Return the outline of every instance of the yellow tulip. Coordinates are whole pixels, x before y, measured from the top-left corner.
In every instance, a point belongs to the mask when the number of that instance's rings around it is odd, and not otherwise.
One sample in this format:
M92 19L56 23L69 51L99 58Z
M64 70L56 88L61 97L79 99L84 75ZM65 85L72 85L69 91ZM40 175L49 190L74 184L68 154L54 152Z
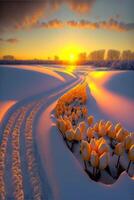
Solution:
M125 137L122 127L121 130L120 128L116 134L116 140L119 142L123 142L125 138Z
M79 127L81 132L82 132L83 134L86 129L86 125L85 121L83 121L79 123Z
M97 149L96 140L93 138L91 138L90 143L91 149L97 151Z
M95 123L94 127L93 127L96 133L97 131L98 133L98 123Z
M90 127L94 122L94 116L90 115L92 116L89 116L87 120Z
M98 167L99 162L99 158L97 153L95 152L97 151L91 151L90 161L92 166L94 167Z
M67 130L65 133L66 138L69 142L70 141L74 140L74 136L75 134L73 129L69 129L71 130Z
M66 121L65 119L66 125L66 130L72 129L72 124L70 120L68 118Z
M115 131L118 132L122 127L123 126L119 123L117 123L115 127Z
M98 147L98 151L99 155L103 154L105 152L109 152L109 147L107 143L104 143L102 141Z
M133 163L134 161L134 143L130 148L128 153L129 161L130 159Z
M87 135L88 139L89 139L93 138L94 134L94 129L89 127L87 130Z
M115 154L119 156L121 156L123 154L124 150L123 144L122 143L118 143L115 147Z
M130 135L128 135L125 139L125 146L126 150L129 150L130 148L134 143L134 139L131 133Z
M109 121L107 121L105 125L106 130L108 130L108 128L113 124Z
M108 166L110 159L109 153L105 152L99 157L99 169L103 170Z
M82 150L82 156L83 160L88 161L90 159L91 153L91 148L89 144L87 142L86 144Z
M104 125L99 125L98 135L101 136L101 137L106 135L106 130Z
M74 139L77 141L81 141L83 136L78 126L75 131Z

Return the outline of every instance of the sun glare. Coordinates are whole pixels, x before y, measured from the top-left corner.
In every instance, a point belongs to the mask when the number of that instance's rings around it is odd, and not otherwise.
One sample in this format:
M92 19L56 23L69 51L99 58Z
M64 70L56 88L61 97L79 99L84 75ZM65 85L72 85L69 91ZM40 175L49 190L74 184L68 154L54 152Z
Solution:
M70 61L68 62L75 63L77 59L77 58L75 54L71 53L69 56L68 60Z

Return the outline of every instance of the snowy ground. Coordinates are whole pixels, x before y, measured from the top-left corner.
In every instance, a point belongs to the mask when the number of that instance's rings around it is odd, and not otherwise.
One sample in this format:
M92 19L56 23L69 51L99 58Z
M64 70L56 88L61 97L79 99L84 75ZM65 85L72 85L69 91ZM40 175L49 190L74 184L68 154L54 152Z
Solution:
M85 79L88 85L87 89L88 93L88 106L89 114L94 114L96 122L98 119L110 120L114 123L120 121L124 127L130 131L134 131L134 122L133 118L134 108L134 93L132 87L134 84L134 72L124 71L126 72L112 71L105 72L93 71L89 66L76 68L72 66L65 68L53 66L54 67L30 66L0 66L0 96L1 130L0 141L3 153L0 159L1 169L0 177L1 191L3 195L3 199L18 199L19 194L24 199L28 200L35 199L53 199L58 200L91 199L95 200L102 199L118 199L131 200L134 196L134 182L133 177L129 177L124 171L117 181L111 185L106 185L101 183L97 183L91 180L84 171L80 163L74 155L69 150L65 144L55 124L54 109L58 98L79 83ZM6 104L6 109L2 106Z

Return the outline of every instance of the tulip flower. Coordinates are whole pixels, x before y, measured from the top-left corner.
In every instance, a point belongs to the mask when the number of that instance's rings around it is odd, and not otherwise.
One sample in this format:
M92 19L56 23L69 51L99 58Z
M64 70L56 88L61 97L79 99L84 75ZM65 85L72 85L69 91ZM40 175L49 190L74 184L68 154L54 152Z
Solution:
M130 148L134 143L134 135L133 137L134 134L131 134L131 133L125 138L125 142L124 140L126 150L129 150Z
M127 170L127 174L128 172L132 161L133 163L134 161L134 143L130 148L128 154L129 162L126 172Z
M98 147L98 151L99 155L103 154L105 152L109 152L109 147L107 143L101 142Z
M97 151L96 139L92 138L91 137L90 143L90 147L91 145L92 150Z
M121 130L120 128L116 134L116 140L119 142L123 142L125 138L125 137L122 127Z
M94 129L89 127L87 130L87 135L89 142L92 137L93 139L94 134Z
M123 153L124 152L124 148L122 143L118 143L115 147L115 153L118 157L117 163L116 166L118 169L119 165L120 157Z
M66 139L69 141L73 141L74 137L75 133L74 135L74 130L72 129L68 130L65 132Z
M75 131L75 133L74 137L76 141L81 141L83 136L81 130L80 132L80 128L78 126Z
M90 127L93 123L94 121L94 116L89 116L87 120Z
M87 170L86 160L87 161L89 161L91 154L91 148L88 142L85 141L85 142L82 149L81 148L82 157L84 161L85 170Z
M95 153L97 152L93 150L91 153L90 160L91 164L93 167L93 176L96 176L95 170L98 166L99 162L99 158L97 153Z
M123 126L119 123L117 123L115 127L115 132L118 132L122 127Z
M105 152L102 154L101 155L99 158L99 168L100 170L104 170L108 165L110 160L110 157L108 152Z
M108 128L113 124L109 121L108 120L105 124L106 131L107 129L108 131Z
M97 131L98 133L98 125L99 127L98 123L95 123L94 127L93 127L96 133Z
M104 125L99 125L98 134L100 137L107 135L106 134L106 130Z
M86 123L83 121L79 123L79 127L81 132L83 133L85 131L86 127Z

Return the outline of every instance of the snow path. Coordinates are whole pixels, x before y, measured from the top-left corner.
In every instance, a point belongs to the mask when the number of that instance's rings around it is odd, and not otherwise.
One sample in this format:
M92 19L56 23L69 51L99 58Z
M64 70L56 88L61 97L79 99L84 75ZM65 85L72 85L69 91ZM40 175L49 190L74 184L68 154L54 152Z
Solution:
M74 81L67 82L65 88L62 90L60 86L54 93L52 89L48 96L45 93L31 98L28 101L27 99L17 103L10 110L6 115L4 119L2 124L3 134L1 134L0 139L1 143L1 147L4 157L2 156L1 160L2 164L1 171L0 184L2 188L1 193L1 199L16 199L20 196L27 200L35 199L39 199L38 198L43 200L48 199L52 199L52 195L47 179L46 175L45 168L42 168L42 161L39 154L36 142L35 133L36 135L36 122L42 110L42 108L47 106L49 99L54 98L58 95L59 96L67 90L78 84L83 79L79 76L78 79L74 79ZM14 122L13 123L9 130L9 133L6 132L6 128L11 124L10 119ZM17 119L14 119L14 113L19 112L20 114Z

